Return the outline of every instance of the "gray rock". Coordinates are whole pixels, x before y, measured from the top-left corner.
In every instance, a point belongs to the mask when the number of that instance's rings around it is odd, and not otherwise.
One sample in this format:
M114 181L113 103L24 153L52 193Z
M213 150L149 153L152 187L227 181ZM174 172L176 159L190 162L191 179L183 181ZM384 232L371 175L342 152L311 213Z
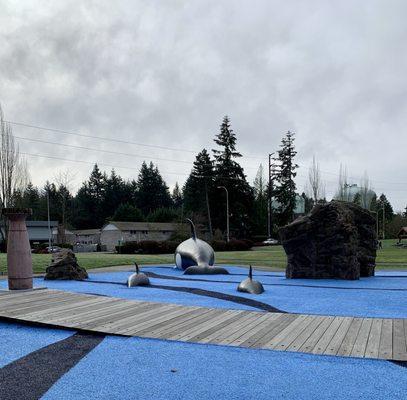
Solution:
M332 201L332 202L314 207L310 214L299 218L292 223L279 230L281 241L287 255L286 278L335 278L353 280L365 277L374 276L377 238L376 233L376 221L371 213L355 204L347 202Z
M53 253L52 258L51 264L46 270L45 280L83 280L89 278L86 270L78 265L76 257L72 250L68 249L63 249L57 253Z

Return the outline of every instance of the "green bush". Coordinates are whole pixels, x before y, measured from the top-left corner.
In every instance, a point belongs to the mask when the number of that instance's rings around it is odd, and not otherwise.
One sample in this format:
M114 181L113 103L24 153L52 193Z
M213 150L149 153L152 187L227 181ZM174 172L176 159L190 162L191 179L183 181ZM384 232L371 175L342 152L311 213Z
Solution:
M116 250L118 253L125 254L170 254L175 252L175 250L179 243L178 241L159 241L145 240L147 241L134 242L136 241L125 242L120 246L116 246Z
M231 239L229 242L217 240L212 241L211 244L214 250L217 251L245 251L250 250L253 246L253 242L249 240L243 239L245 240L241 240Z
M59 243L61 244L57 244L53 245L61 248L67 248L73 250L73 245L68 243Z

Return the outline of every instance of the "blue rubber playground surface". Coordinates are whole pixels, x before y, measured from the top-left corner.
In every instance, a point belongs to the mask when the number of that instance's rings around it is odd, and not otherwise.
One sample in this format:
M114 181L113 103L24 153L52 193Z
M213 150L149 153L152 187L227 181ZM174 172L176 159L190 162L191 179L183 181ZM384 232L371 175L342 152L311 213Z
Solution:
M402 365L383 360L358 359L188 343L138 338L104 337L90 338L73 331L44 328L0 321L0 398L49 399L314 399L404 399L407 392L407 369ZM142 267L143 272L150 273L151 288L127 288L126 281L131 272L95 273L86 282L35 280L35 285L62 290L111 296L130 299L224 308L258 310L257 306L234 301L233 296L254 300L288 312L368 317L407 318L407 272L378 272L376 277L352 281L326 280L286 280L282 273L254 271L254 278L260 280L265 288L264 294L257 296L236 292L237 284L246 277L247 269L227 265L230 276L184 276L181 271L168 267ZM11 385L20 387L19 397L6 396ZM210 293L225 294L228 299L213 297ZM191 293L190 289L201 289L200 294ZM0 281L0 287L6 287L6 281Z

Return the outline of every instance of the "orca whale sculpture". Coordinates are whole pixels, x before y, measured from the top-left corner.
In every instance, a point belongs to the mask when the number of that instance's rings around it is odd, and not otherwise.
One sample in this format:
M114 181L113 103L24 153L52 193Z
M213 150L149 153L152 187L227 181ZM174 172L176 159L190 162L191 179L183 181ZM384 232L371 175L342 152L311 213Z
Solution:
M175 250L175 263L177 268L184 270L184 274L188 275L211 274L228 274L228 272L225 268L214 266L215 257L213 248L207 243L201 239L197 238L194 223L189 219L187 219L191 227L191 238L181 243Z
M135 261L136 272L129 277L127 281L127 285L130 289L130 287L142 286L146 286L150 285L150 283L149 279L146 274L140 272L138 264Z
M237 290L240 292L244 292L252 294L260 294L264 292L264 288L262 284L258 281L252 279L252 267L250 264L249 271L249 276L239 284Z

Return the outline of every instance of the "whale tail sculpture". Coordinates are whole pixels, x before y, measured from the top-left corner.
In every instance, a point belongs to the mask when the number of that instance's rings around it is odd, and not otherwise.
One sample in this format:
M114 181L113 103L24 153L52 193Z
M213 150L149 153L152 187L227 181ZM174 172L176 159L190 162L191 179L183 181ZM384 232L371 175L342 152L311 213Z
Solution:
M146 286L150 285L150 283L149 279L146 274L140 272L139 266L138 265L136 261L135 263L136 273L132 274L128 279L127 282L127 286L129 287L142 286Z
M223 268L214 266L215 257L213 248L207 243L197 237L194 224L191 219L187 219L191 228L191 238L188 239L180 244L175 251L175 263L177 268L185 271L184 274L189 274L193 275L198 274L228 274L227 270Z
M237 290L240 292L244 292L252 294L260 294L264 292L264 288L262 284L259 281L253 280L252 266L250 264L248 277L239 284Z

